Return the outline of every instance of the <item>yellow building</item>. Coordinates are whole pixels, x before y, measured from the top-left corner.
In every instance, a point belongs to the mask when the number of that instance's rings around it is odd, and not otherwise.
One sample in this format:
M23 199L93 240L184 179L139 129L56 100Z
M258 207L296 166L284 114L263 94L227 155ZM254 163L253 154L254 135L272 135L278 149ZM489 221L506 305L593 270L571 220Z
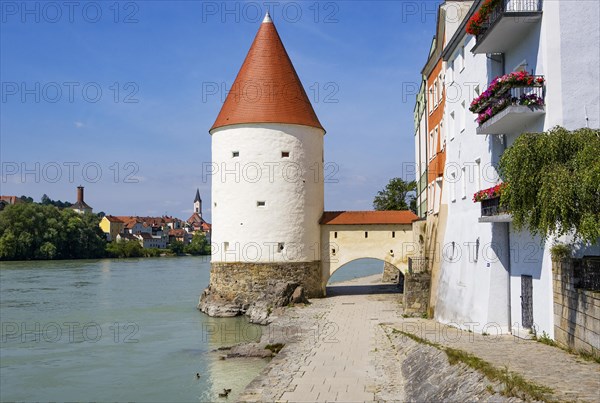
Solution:
M102 218L99 225L102 230L106 235L108 241L116 240L116 236L120 233L122 233L124 228L124 222L120 219L114 216L108 215Z

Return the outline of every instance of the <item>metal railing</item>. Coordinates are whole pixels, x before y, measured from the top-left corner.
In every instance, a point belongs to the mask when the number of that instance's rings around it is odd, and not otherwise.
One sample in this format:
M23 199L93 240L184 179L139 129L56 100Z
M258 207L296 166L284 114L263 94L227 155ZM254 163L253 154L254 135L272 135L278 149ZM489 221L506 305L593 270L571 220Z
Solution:
M489 107L492 110L491 115L487 115L485 119L480 121L480 125L486 120L494 116L509 106L520 105L528 106L531 108L541 107L545 105L546 88L544 84L524 86L521 84L515 84L511 85L507 85L500 91L479 106L475 112L482 116ZM535 75L534 81L544 76Z
M537 12L542 11L542 6L543 0L503 0L491 11L486 22L483 22L480 33L476 37L477 42L479 42L491 27L506 13L516 13Z
M429 271L428 270L428 258L426 257L409 257L408 260L408 270L409 274L421 273Z
M488 217L503 214L508 214L508 209L504 206L500 205L500 197L496 197L496 198L484 200L481 201L481 217Z
M575 287L579 289L591 291L600 292L600 257L596 256L589 257L584 257L581 259L574 259L573 264L574 271Z

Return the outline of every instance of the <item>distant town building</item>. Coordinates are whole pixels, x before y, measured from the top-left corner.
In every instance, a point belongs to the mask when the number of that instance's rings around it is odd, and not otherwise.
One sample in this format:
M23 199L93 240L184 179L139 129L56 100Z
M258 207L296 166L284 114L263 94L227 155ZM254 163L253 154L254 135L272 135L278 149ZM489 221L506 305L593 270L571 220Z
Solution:
M0 211L4 209L6 205L11 205L18 204L24 202L19 197L15 196L0 196Z
M185 230L186 229L173 229L169 230L168 235L169 243L172 243L174 241L178 241L182 242L187 245L191 242L193 235Z
M104 216L100 222L100 227L105 234L108 241L116 240L117 235L123 232L125 223L117 217L109 215Z
M118 234L115 238L116 242L131 241L135 241L140 243L143 248L152 248L165 249L168 244L168 237L164 236L153 236L152 234L145 232L141 232L136 234L126 233L122 233Z
M81 214L86 213L92 213L93 209L89 205L85 203L84 198L84 187L82 186L78 186L77 189L77 201L70 207L76 212Z

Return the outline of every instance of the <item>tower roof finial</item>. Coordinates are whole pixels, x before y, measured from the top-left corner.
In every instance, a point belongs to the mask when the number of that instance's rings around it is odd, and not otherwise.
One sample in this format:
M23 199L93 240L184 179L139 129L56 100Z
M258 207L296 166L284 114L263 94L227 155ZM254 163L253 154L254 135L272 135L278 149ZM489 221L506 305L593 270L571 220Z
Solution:
M267 11L263 20L262 23L272 23L272 20L268 10Z

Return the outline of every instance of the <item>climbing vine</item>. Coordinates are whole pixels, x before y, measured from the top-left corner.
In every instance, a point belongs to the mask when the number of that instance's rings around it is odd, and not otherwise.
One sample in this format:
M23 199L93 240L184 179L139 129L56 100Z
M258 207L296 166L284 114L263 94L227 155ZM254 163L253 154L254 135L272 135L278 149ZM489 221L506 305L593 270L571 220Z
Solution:
M569 131L561 127L555 127L547 132L541 133L526 133L518 137L514 144L505 151L500 162L500 172L503 180L509 184L501 195L501 203L508 207L513 217L513 225L519 229L524 228L546 239L550 236L558 236L574 232L576 237L587 242L596 242L600 237L600 130L584 128L573 131Z

